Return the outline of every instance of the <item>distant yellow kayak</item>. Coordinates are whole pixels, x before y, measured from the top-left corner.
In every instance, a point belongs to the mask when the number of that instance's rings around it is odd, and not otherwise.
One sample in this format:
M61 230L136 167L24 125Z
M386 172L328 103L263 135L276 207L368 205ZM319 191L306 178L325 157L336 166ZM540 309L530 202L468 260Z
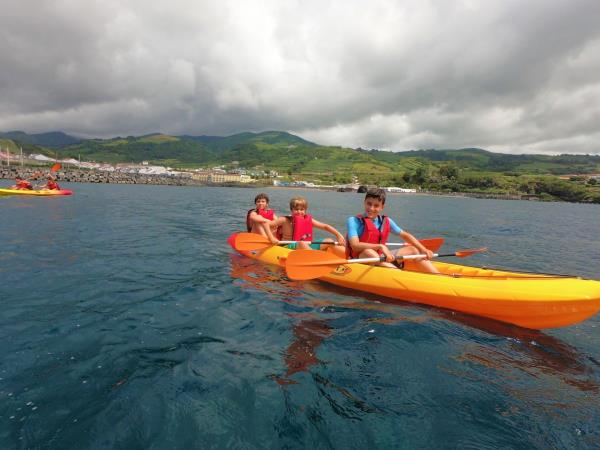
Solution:
M484 317L532 329L556 328L570 325L583 321L600 311L600 281L583 279L579 277L512 272L436 262L432 262L442 274L437 275L406 270L397 270L363 264L341 264L326 275L317 279L336 285L367 292L395 299L438 307ZM291 250L283 247L273 246L263 250L239 252L244 255L266 263L283 266Z
M39 190L24 190L4 188L0 188L0 195L22 195L45 196L60 196L71 195L74 193L70 190L63 189L59 190L49 190L45 189Z

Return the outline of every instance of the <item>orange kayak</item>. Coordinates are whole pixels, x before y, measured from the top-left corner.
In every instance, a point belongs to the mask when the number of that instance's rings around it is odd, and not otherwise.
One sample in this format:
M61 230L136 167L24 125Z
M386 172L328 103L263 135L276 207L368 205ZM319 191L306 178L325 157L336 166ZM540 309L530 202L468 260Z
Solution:
M394 299L428 305L492 319L532 329L556 328L575 324L588 318L600 311L600 281L584 279L578 277L514 272L465 266L434 261L435 265L442 274L437 275L406 270L398 270L362 264L342 264L320 279L325 282ZM287 256L292 250L276 245L263 250L239 252L246 256L270 264L284 266Z

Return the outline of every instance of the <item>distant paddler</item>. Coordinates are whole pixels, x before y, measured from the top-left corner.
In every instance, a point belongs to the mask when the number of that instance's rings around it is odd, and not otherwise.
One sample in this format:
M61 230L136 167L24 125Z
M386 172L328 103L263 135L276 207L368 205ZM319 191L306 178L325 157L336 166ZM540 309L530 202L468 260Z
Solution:
M18 174L15 178L15 185L11 186L10 189L19 190L33 190L33 188L32 184L28 180L23 178L19 175Z
M56 178L52 175L48 175L47 180L47 182L44 188L44 189L49 190L59 190L61 189L57 182L56 183Z

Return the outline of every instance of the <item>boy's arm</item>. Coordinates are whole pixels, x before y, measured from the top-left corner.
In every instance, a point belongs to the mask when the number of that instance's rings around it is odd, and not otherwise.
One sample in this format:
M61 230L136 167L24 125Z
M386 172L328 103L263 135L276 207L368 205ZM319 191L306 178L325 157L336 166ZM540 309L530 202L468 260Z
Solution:
M269 219L267 219L263 217L259 214L254 211L252 213L251 211L249 218L251 222L262 224L269 222L270 222Z
M273 220L269 221L267 221L269 227L278 227L282 225L286 221L285 216L281 216L283 217L274 218Z
M340 245L345 245L345 239L344 237L337 229L330 225L316 220L315 221L314 217L312 222L314 227L324 230L335 236Z

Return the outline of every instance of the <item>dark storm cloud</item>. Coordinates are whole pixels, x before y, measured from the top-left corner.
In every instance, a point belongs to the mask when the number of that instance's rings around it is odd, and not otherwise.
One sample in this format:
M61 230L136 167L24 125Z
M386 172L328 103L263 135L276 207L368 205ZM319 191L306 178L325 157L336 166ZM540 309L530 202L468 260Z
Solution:
M160 131L175 134L228 134L243 131L288 130L320 143L397 150L419 148L476 146L503 152L551 152L600 153L600 76L600 27L600 2L594 1L368 1L296 2L264 1L73 1L6 1L1 1L0 32L0 130L20 129L31 132L59 130L86 136L116 136Z

